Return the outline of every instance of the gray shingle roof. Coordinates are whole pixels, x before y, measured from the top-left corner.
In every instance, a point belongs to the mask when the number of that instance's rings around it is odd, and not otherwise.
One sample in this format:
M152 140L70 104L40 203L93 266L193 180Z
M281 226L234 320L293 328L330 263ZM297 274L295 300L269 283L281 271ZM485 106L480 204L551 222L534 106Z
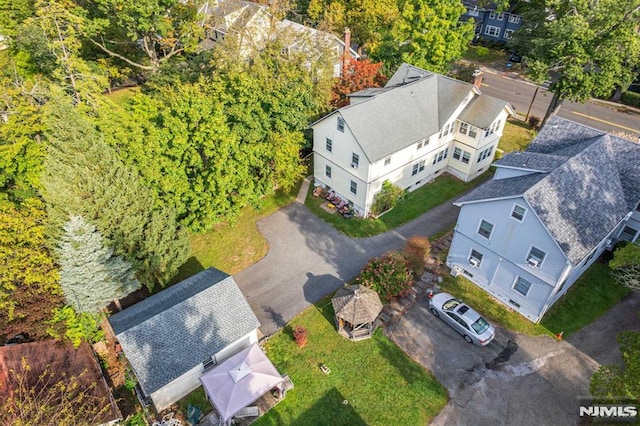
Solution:
M494 165L499 166L518 168L547 172L555 168L566 161L569 157L559 155L538 153L525 151L526 152L514 152L494 162Z
M461 113L458 118L463 121L482 129L488 129L500 113L507 105L507 103L498 99L484 95L480 95L471 100L465 109Z
M149 395L172 381L243 336L261 325L232 277L214 268L210 268L164 290L110 317L109 321L145 393Z
M364 91L355 96L372 96L356 104L344 107L337 111L342 117L370 162L377 161L423 139L439 132L442 127L473 89L473 85L432 73L404 63L385 86L386 90ZM486 128L485 122L493 121L500 111L508 105L502 101L484 99L478 102L471 101L468 106L473 110L465 114L467 123ZM484 98L484 94L475 97ZM490 113L494 113L493 117L489 118Z
M531 174L507 179L494 180L490 180L472 190L455 201L456 205L472 202L496 199L516 197L521 196L529 189L545 177L545 175L540 173Z
M524 196L572 264L577 264L633 209L640 199L640 145L630 142L564 119L553 117L524 153L511 153L494 164L498 166L513 166L520 164L520 168L531 169L533 173L525 176L489 181L462 197L456 202L461 204L511 196ZM546 154L548 161L542 159ZM557 145L553 140L557 136Z

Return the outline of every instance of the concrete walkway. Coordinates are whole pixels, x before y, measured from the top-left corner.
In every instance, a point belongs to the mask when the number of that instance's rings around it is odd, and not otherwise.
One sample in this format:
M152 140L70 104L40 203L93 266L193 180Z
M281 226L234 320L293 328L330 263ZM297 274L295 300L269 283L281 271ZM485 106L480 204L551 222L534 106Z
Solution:
M281 328L302 310L334 291L357 275L369 259L391 250L403 247L407 238L416 235L429 236L447 229L456 221L459 209L449 201L435 208L418 218L394 230L372 237L361 239L353 239L341 233L311 213L303 204L305 195L302 188L296 202L259 221L257 226L269 244L269 252L262 260L233 276L262 324L261 331L268 336Z

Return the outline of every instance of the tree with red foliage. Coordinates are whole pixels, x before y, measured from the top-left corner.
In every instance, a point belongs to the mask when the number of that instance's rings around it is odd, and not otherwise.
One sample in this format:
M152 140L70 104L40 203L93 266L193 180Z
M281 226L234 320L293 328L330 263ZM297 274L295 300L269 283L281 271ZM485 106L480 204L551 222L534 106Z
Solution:
M386 77L380 73L382 62L377 63L373 63L368 59L357 60L346 54L343 58L342 73L341 77L337 79L333 87L331 105L335 108L340 108L349 104L349 94L368 88L381 87L386 81Z

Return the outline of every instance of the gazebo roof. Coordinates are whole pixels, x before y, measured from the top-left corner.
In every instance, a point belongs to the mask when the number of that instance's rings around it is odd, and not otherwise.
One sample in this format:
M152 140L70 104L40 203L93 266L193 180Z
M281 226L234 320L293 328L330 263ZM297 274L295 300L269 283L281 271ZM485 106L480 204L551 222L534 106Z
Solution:
M376 292L366 287L359 285L349 285L338 290L336 294L332 299L332 303L336 316L354 325L373 322L381 311L383 307L379 297Z

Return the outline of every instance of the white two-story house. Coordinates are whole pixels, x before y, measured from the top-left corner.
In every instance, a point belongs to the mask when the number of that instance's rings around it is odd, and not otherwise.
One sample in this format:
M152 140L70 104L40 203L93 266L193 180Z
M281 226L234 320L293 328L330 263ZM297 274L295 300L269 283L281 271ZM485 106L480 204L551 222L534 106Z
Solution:
M453 275L461 274L492 295L534 322L538 322L544 314L606 249L611 249L618 240L637 241L640 233L640 145L558 117L551 119L525 151L511 153L494 163L497 169L493 178L455 202L461 208L447 260Z
M351 104L327 115L310 126L313 130L314 172L315 184L333 189L342 198L348 200L360 215L369 216L375 195L386 181L411 191L429 182L445 171L465 181L469 181L488 169L493 158L507 118L515 112L506 102L483 95L474 85L423 70L404 63L383 88L366 89L350 95Z

